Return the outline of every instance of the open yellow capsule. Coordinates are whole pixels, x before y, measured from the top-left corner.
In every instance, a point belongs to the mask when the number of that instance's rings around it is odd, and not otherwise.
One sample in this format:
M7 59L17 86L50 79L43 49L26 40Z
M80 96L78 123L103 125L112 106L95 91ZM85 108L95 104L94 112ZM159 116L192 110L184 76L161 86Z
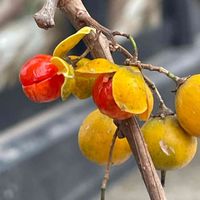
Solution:
M93 28L85 26L85 27L82 28L74 34L68 37L57 45L55 49L54 48L53 56L62 57L66 54L79 43L84 36L88 34L92 31L96 32L97 31Z
M135 114L140 114L146 111L147 109L147 98L145 84L143 77L140 71L140 70L135 67L123 67L118 70L113 77L112 86L113 92L113 96L116 103L121 110L124 111Z
M64 77L64 82L61 88L61 96L62 100L66 100L67 98L71 93L73 89L75 84L74 75L74 70L72 66L60 58L55 56L51 58L51 63L57 66L58 68L58 74L62 74Z
M111 73L116 72L119 68L119 66L113 63L106 59L102 58L99 58L92 60L88 62L84 65L81 65L76 68L75 73L76 74L81 74L82 76L91 77L95 77L99 75L99 74L106 73Z

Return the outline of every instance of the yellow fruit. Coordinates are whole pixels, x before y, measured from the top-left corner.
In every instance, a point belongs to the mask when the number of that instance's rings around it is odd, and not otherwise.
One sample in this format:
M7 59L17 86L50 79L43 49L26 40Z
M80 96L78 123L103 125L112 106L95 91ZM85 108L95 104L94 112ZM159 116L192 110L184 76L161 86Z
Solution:
M102 165L106 164L108 160L109 152L113 136L116 130L116 126L114 125L113 120L105 115L102 114L99 110L95 110L88 115L83 122L80 128L78 136L78 141L80 149L84 156L91 161L92 161L98 164ZM112 162L112 163L116 165L121 164L127 160L130 157L131 153L128 143L126 139L121 139L117 138L115 144L113 151Z
M181 128L175 116L168 116L163 119L158 117L151 119L144 124L141 130L142 130L149 152L151 156L156 169L161 170L167 170L179 168L186 166L190 162L194 156L196 152L197 148L197 138L189 135Z
M200 136L200 74L198 74L192 76L185 81L178 89L176 94L175 105L178 120L182 127L190 134L194 136Z

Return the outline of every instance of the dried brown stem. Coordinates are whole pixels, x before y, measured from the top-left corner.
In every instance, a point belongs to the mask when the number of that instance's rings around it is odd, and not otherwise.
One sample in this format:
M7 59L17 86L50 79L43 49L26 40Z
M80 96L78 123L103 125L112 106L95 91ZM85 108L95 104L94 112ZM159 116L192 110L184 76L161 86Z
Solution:
M111 144L109 153L108 160L106 167L104 176L101 187L101 200L105 200L105 192L107 185L107 184L109 180L110 172L110 168L112 164L112 156L114 148L115 143L117 136L118 132L118 128L113 136L113 138Z
M148 191L151 198L151 200L166 200L166 198L158 176L152 163L150 156L148 152L143 138L141 134L140 129L137 123L135 118L130 119L119 122L119 128L126 137L132 150L137 162L139 168ZM84 12L88 16L87 20L90 17L83 4L81 0L60 0L59 5L60 9L64 11L67 16L76 29L79 29L85 25L88 25L88 20L84 21L83 17L79 19L80 15L80 12ZM113 61L110 51L109 46L109 42L106 37L101 34L95 44L94 43L95 36L94 33L86 37L84 41L89 48L93 47L91 52L94 58L100 57L105 58L111 61Z
M59 0L46 0L45 4L44 5L41 10L37 12L34 16L34 18L37 24L40 28L46 29L51 28L55 26L54 17L57 6Z

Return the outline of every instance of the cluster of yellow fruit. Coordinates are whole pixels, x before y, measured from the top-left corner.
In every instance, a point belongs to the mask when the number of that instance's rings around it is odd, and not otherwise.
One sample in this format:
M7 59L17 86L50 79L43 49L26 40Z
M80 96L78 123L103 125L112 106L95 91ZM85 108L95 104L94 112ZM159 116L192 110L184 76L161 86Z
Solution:
M188 78L177 90L175 104L177 116L170 116L149 118L153 109L154 102L152 93L145 81L141 72L137 67L131 66L127 67L114 64L103 58L99 58L92 60L85 58L80 58L77 56L67 56L71 63L65 59L66 55L83 37L96 29L88 27L84 27L76 33L67 38L56 46L50 62L58 67L58 75L61 74L64 76L64 82L61 88L61 97L65 100L71 93L80 99L84 99L92 96L95 103L99 109L89 114L80 128L78 139L80 148L83 154L89 159L99 164L106 164L108 160L109 151L113 136L116 130L113 119L117 119L122 120L133 116L133 115L146 122L141 128L151 156L156 169L165 170L179 168L184 166L190 162L196 153L197 145L197 138L193 136L200 136L200 102L199 98L200 94L200 75L195 75ZM121 139L117 138L113 153L112 164L120 164L127 160L131 155L131 151L125 138Z
M36 102L47 102L52 101L60 97L65 101L70 94L72 94L80 99L84 99L92 96L95 103L99 109L89 114L80 128L79 135L79 146L84 155L89 159L99 164L105 164L108 159L109 151L113 136L116 130L113 119L121 120L136 116L141 120L147 121L141 128L152 158L156 168L163 170L172 169L182 167L189 163L194 156L197 148L197 140L195 136L200 136L200 75L195 75L188 78L177 90L175 103L177 116L172 116L149 118L153 109L154 99L151 91L145 81L142 73L136 66L119 66L103 58L99 58L91 60L76 56L68 55L68 52L72 49L82 40L84 36L96 29L89 27L83 27L79 31L67 38L57 45L52 55L37 55L25 63L20 73L20 78L23 89L28 98ZM114 147L112 164L120 164L127 160L132 154L126 139L117 139Z
M75 47L80 40L92 31L97 31L93 28L85 27L58 44L54 51L50 63L56 65L58 69L57 75L63 74L64 78L64 82L61 88L61 96L64 101L71 93L80 99L84 99L92 96L95 103L99 109L89 114L80 128L79 135L79 145L82 152L87 158L99 164L106 164L108 159L109 151L113 136L116 130L113 119L123 120L132 117L133 115L146 122L141 129L143 134L156 169L165 170L179 168L183 167L191 161L195 154L197 149L197 138L193 136L200 136L200 75L195 75L190 77L177 89L175 103L176 112L177 116L173 115L168 115L164 117L156 117L149 119L153 109L154 101L152 93L145 81L141 72L137 67L131 66L121 66L114 64L103 58L99 58L92 60L75 56L68 56L69 62L65 57L71 49ZM114 147L112 164L120 164L127 160L131 155L131 151L126 140L117 138L116 143Z
M189 77L183 84L178 87L176 94L175 103L176 115L168 115L164 117L158 117L146 118L144 124L141 129L145 139L149 151L156 169L161 170L167 170L181 168L187 165L191 161L195 154L197 149L197 137L200 136L200 74ZM98 164L106 164L108 160L109 151L113 136L116 130L116 127L111 118L103 114L99 110L95 110L87 116L80 128L78 138L81 151L88 159ZM113 153L112 164L120 164L127 160L131 154L131 151L125 138L121 139L118 138ZM153 108L153 103L150 104Z

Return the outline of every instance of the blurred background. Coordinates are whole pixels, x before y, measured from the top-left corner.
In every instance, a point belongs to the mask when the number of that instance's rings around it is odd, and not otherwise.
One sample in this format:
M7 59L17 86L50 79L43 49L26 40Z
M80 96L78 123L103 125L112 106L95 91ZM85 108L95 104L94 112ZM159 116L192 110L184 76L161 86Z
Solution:
M0 200L82 200L99 199L98 194L104 169L89 162L80 154L77 144L77 134L79 126L86 115L94 108L91 99L79 101L72 96L67 102L58 101L46 104L36 104L29 101L23 94L18 78L19 69L27 58L39 53L50 54L57 43L75 31L68 22L66 17L58 10L55 17L56 26L46 31L38 28L31 16L40 9L44 2L40 0L31 1L25 0L0 0ZM139 51L139 59L157 65L162 65L179 76L184 76L200 72L200 24L200 0L100 0L102 1L84 0L83 2L92 16L98 21L111 29L134 35ZM145 189L133 159L129 160L125 165L112 168L111 182L108 192L108 199L122 200L131 199L140 200L148 199ZM169 199L200 200L200 194L197 187L200 176L195 175L198 171L199 160L197 155L194 162L183 170L169 174L166 188ZM173 109L174 101L174 94L169 92L175 89L175 85L161 75L147 71L148 76L157 84L168 106ZM119 42L131 51L131 46L124 38L118 38ZM84 46L79 44L74 53L79 54L84 51ZM116 62L122 62L124 58L119 55L114 55Z

